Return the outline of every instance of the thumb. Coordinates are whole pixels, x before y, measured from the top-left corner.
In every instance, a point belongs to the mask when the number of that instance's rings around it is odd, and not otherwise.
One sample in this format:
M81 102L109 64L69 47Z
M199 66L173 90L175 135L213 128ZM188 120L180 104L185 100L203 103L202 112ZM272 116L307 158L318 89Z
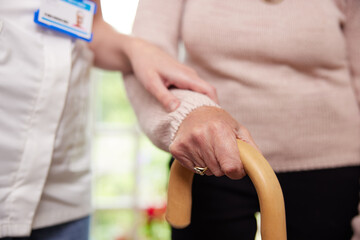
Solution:
M148 91L150 93L156 98L167 112L172 112L176 110L179 106L180 104L180 100L173 95L165 85L165 84L158 75L154 75L147 85L146 88Z

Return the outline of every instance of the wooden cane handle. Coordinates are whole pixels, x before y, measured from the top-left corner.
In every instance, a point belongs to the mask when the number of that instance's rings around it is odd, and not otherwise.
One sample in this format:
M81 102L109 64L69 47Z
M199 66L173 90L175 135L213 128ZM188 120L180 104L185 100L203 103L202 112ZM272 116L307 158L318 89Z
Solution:
M264 157L254 148L249 144L241 140L237 140L240 154L240 158L244 166L246 172L252 181L257 191L260 205L261 219L261 232L262 240L286 240L286 226L284 202L281 187L274 172ZM168 198L166 216L167 221L175 228L183 228L190 225L192 200L191 192L192 187L193 173L182 166L179 162L175 160L171 168L168 189Z

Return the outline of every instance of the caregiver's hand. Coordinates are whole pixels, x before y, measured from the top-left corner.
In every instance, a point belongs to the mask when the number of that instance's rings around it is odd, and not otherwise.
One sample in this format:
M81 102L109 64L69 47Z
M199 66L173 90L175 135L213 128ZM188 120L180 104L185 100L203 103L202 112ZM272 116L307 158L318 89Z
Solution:
M180 126L174 140L170 146L170 152L181 164L192 171L195 166L202 167L209 167L205 174L219 176L225 175L232 179L239 179L245 176L245 172L239 156L239 151L236 141L237 137L249 143L258 149L255 144L248 130L231 117L227 112L219 108L218 107L200 107L191 112L184 120Z
M194 70L180 63L157 47L142 40L134 38L131 41L130 47L127 51L132 67L134 73L137 78L151 94L155 96L158 101L163 105L166 110L170 112L175 110L180 104L180 100L173 96L167 87L171 86L181 89L189 89L206 95L216 102L218 102L217 96L215 88L200 78Z
M205 94L217 103L218 101L215 88L197 76L195 71L181 64L163 51L157 47L140 39L119 33L113 29L110 25L103 20L100 2L99 0L95 0L98 5L98 10L94 18L93 31L94 36L92 42L88 45L94 54L94 65L101 68L109 70L117 70L125 74L133 72L137 78L142 84L163 106L169 112L174 111L180 104L180 100L170 93L168 86L174 86L181 89L188 89Z

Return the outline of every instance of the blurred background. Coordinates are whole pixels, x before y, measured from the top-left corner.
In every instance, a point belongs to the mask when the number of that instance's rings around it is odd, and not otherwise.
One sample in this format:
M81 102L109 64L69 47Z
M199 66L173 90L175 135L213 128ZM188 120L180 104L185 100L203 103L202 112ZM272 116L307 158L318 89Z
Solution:
M170 155L154 147L144 135L140 133L135 116L125 94L121 73L102 71L98 69L93 69L92 76L92 114L91 118L92 138L93 200L94 212L92 222L91 240L98 240L164 240L170 239L170 230L163 217L166 204L166 186L168 174L168 163ZM104 19L120 32L130 34L136 11L138 0L101 0Z

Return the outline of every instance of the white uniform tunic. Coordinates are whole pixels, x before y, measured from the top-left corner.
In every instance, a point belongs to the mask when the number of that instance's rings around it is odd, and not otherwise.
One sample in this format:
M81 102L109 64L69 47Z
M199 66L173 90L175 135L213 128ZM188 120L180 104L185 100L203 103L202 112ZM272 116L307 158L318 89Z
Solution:
M91 211L90 200L89 139L86 133L87 112L88 108L89 72L92 59L92 54L84 42L36 25L33 21L34 11L39 8L40 0L0 0L0 237L11 236L25 236L30 234L31 229L54 225L88 215Z

